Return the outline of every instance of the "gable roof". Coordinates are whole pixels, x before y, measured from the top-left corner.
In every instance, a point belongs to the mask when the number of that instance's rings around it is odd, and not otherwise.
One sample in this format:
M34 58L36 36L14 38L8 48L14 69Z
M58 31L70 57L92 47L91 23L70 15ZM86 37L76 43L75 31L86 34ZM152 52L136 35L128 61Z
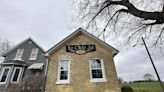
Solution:
M19 43L15 46L9 50L9 51L2 55L4 57L11 53L12 52L17 49L28 41L32 41L37 47L38 45L38 49L39 48L44 52L46 51L37 43L30 37L28 38L23 41Z
M79 35L82 34L93 40L98 43L103 47L107 49L109 51L111 51L114 56L119 52L118 50L106 43L93 35L81 28L78 29L74 32L61 41L57 44L48 50L45 54L45 56L49 56L49 55L57 50L57 49L66 44L66 43L74 38Z

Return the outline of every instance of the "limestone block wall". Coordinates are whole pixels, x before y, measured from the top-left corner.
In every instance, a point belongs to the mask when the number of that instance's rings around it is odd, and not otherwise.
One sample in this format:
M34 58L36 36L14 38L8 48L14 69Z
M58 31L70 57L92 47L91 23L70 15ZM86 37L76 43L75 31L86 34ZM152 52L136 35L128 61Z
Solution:
M48 73L47 77L46 84L45 92L120 92L120 86L117 77L114 63L113 59L112 52L109 51L105 49L97 43L94 41L81 34L60 48L52 54L49 58L49 62ZM98 58L103 59L105 71L107 82L100 82L96 83L94 82L90 82L90 78L89 61L92 58ZM70 84L56 84L58 71L58 66L60 58L61 59L69 59L70 61ZM94 52L90 52L82 55L78 55L74 53L70 53L66 52L66 49L65 45L78 45L80 44L95 44L96 46L96 51Z

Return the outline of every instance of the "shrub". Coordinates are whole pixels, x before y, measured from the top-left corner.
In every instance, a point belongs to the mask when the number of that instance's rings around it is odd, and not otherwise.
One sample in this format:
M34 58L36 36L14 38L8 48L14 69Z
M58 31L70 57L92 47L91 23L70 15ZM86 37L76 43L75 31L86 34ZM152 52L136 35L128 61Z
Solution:
M129 86L122 86L121 88L121 92L133 92L133 89Z

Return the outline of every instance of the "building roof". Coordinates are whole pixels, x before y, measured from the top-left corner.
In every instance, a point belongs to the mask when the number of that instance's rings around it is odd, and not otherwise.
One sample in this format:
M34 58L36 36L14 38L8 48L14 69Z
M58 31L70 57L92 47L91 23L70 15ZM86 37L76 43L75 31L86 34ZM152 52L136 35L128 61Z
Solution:
M21 60L10 60L10 61L2 63L0 65L19 65L26 66L27 65L26 62L25 62Z
M119 51L113 47L101 40L88 32L81 28L78 29L70 35L68 36L57 44L48 50L45 54L45 56L47 56L52 55L50 54L54 52L62 46L66 45L65 44L79 35L82 34L91 39L98 43L98 44L106 49L111 52L113 52L111 53L115 56Z
M2 55L4 57L11 53L12 52L17 49L28 41L31 41L36 45L44 52L46 51L37 43L30 37L26 39L15 46L9 50L9 51Z

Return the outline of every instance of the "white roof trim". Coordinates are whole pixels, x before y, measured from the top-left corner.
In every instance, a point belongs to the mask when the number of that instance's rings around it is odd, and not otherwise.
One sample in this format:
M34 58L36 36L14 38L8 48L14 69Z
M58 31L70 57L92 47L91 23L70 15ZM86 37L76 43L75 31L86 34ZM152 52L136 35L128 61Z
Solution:
M30 37L30 38L39 48L45 52L46 52L46 50L42 48L39 44Z
M86 35L86 36L91 38L92 39L96 41L100 44L103 44L101 45L107 49L110 49L111 52L111 49L113 53L114 52L118 53L119 51L113 47L103 41L91 34L81 28L78 29L70 35L68 36L57 44L48 50L45 54L45 56L49 56L51 53L55 51L60 47L66 43L70 40L77 36L77 35L82 34Z

